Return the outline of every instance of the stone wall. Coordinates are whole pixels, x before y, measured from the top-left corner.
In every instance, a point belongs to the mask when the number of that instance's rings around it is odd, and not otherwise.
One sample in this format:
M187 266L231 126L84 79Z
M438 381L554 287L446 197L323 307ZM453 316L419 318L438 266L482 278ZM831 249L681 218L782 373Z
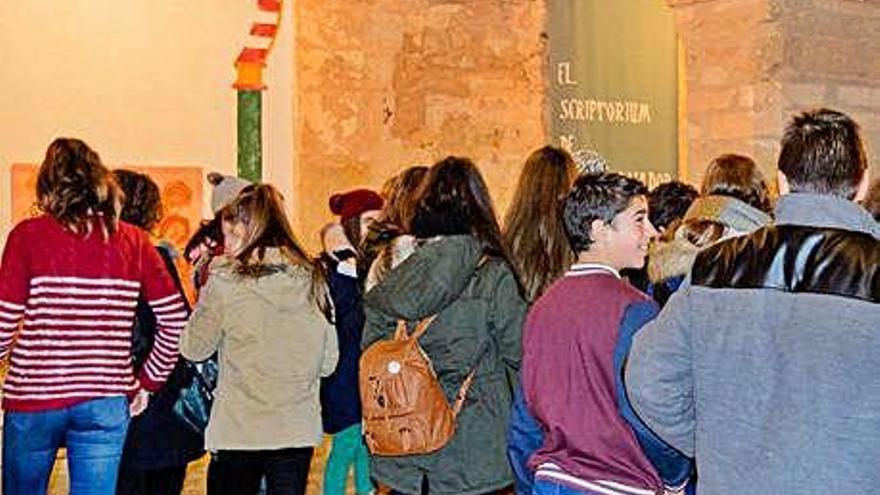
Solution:
M678 29L683 41L685 57L686 117L684 138L688 150L687 177L693 182L699 182L702 172L713 157L724 152L741 152L752 156L773 179L782 129L792 114L821 105L847 112L862 125L875 173L880 173L878 162L880 146L880 65L873 62L873 55L880 46L880 3L876 0L666 0L675 9Z
M379 187L386 178L410 165L430 163L451 153L472 157L486 176L500 211L509 199L517 173L528 152L546 141L542 109L545 91L543 78L545 2L533 0L375 0L354 2L350 0L297 0L295 4L295 202L297 227L308 244L315 246L317 229L330 217L325 202L331 193L359 186Z
M371 0L297 0L295 7L295 197L297 228L311 247L316 245L318 227L330 217L325 201L331 193L358 186L379 187L386 178L412 164L428 164L450 153L473 157L486 176L500 211L508 203L520 166L528 152L547 140L543 120L546 4L548 0ZM781 131L792 114L821 104L850 113L863 127L875 173L880 176L880 66L873 59L880 46L880 0L665 0L675 9L678 32L683 42L683 136L687 162L682 169L687 180L698 183L709 160L723 152L740 152L754 157L773 181Z
M684 47L686 120L684 137L688 148L687 179L698 183L706 166L713 157L725 152L736 152L753 156L766 170L773 167L775 154L774 148L782 122L780 99L781 89L777 79L784 57L779 9L769 0L722 0L706 2L676 2L676 22Z
M782 99L781 110L787 116L802 109L822 105L846 112L860 124L868 147L869 159L872 166L872 177L880 177L880 63L875 59L880 51L880 0L782 0L781 4L786 13L782 24L785 41L785 55L780 75Z

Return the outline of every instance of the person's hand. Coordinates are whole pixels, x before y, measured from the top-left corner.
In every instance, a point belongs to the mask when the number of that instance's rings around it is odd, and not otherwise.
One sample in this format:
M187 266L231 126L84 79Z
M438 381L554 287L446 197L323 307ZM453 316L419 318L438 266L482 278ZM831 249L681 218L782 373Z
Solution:
M205 255L213 255L218 248L218 244L217 241L206 236L196 247L189 251L188 256L188 260L190 264L194 264Z
M330 223L321 228L321 237L323 248L326 253L331 254L336 251L347 249L356 250L347 237L341 223Z
M144 412L148 405L150 395L148 391L144 389L139 389L137 393L133 398L130 403L129 408L130 416L133 417L137 416Z

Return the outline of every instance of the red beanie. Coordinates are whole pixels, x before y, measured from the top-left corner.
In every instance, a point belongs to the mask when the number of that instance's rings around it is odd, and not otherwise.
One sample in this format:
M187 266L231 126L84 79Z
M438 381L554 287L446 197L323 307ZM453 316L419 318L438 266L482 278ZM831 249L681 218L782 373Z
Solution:
M366 189L357 189L348 192L334 195L329 198L329 207L333 213L340 216L340 220L344 221L352 217L358 216L367 211L381 209L384 203L382 198L376 192Z

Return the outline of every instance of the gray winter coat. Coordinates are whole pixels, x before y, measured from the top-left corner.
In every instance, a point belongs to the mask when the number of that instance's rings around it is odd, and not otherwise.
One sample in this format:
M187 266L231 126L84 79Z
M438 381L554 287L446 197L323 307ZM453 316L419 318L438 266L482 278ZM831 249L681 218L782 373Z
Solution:
M695 456L699 475L697 492L703 495L746 493L816 495L832 493L872 495L880 484L880 255L880 228L870 215L854 203L829 196L790 193L777 202L775 225L716 245L698 255L691 272L691 284L673 295L659 317L643 328L635 338L625 372L626 387L633 409L656 434L685 454Z

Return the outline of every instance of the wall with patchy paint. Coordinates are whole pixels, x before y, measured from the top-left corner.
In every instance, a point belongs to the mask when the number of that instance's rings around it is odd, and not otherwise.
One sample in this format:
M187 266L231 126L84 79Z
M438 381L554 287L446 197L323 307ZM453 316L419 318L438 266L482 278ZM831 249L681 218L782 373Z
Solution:
M546 141L543 121L544 82L543 78L545 2L530 0L439 1L431 0L353 2L349 0L297 0L294 5L296 58L295 131L296 174L295 189L298 229L310 243L323 222L331 217L325 202L331 193L359 186L380 187L385 179L412 164L428 164L450 153L471 157L484 172L500 212L509 200L519 170L528 153Z

